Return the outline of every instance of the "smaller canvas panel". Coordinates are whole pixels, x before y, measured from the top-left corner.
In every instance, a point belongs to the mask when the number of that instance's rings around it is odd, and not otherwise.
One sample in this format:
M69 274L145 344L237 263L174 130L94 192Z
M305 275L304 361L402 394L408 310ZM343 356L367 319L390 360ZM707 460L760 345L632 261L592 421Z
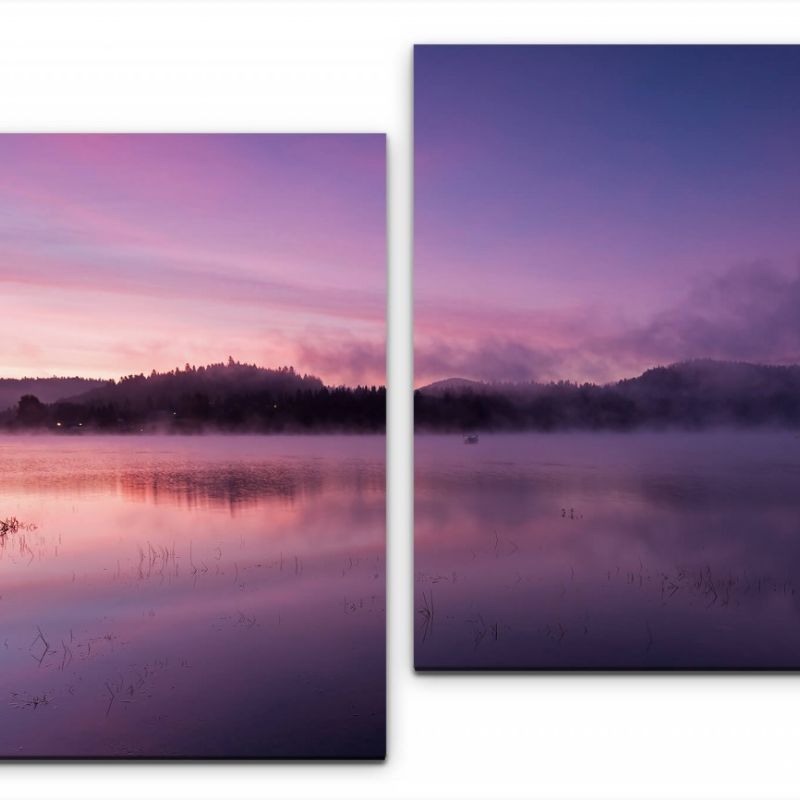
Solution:
M798 223L800 216L800 47L790 46L418 46L415 52L415 659L418 670L738 670L800 669L800 287Z

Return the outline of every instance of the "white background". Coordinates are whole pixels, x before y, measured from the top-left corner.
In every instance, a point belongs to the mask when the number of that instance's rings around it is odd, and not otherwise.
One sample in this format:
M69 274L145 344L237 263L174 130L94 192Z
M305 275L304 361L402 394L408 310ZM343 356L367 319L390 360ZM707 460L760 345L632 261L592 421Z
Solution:
M389 756L386 764L0 765L0 793L8 798L229 798L253 795L287 798L688 797L719 798L800 796L797 756L800 679L795 677L699 676L413 676L411 665L411 246L411 47L414 42L796 42L800 37L800 7L790 2L555 2L431 0L341 0L134 2L0 2L0 130L229 131L384 131L389 134L390 178L389 385L390 389L389 618Z

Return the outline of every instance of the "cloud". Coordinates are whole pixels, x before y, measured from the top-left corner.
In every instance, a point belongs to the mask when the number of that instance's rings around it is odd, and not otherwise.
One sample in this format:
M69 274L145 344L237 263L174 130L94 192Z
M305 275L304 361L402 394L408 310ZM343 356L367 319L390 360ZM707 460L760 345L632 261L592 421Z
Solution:
M493 337L466 348L439 340L427 344L418 350L415 362L415 371L417 375L426 379L432 376L443 377L460 377L477 380L498 381L526 381L535 380L556 370L560 359L559 351L539 349L517 340Z
M775 363L792 363L800 361L800 267L789 273L781 272L767 262L757 262L733 267L723 274L703 281L690 292L683 303L656 316L651 323L622 337L618 343L609 343L646 358L675 360L702 357Z
M566 317L562 312L556 336L548 336L547 329L533 323L516 334L500 335L463 325L463 340L455 343L452 330L446 339L418 332L415 367L418 383L453 376L493 381L514 381L570 379L605 382L636 374L654 365L701 358L780 364L800 362L800 266L789 271L779 269L765 260L733 266L721 274L703 278L690 288L681 302L654 315L649 321L632 323L617 315L615 325L609 325L608 308L597 315L592 308L572 308Z
M280 309L297 314L312 314L351 321L358 320L382 322L384 314L383 294L369 288L332 286L319 281L317 286L294 281L290 278L272 279L238 273L231 265L214 264L205 270L190 262L169 261L155 256L138 258L131 254L101 263L65 257L57 263L25 254L6 252L0 253L0 284L6 283L76 292L82 295L87 291L103 292L121 297L192 299L207 304L229 304L264 308L265 313ZM285 273L292 273L291 265L286 265Z
M334 340L364 331L369 340L381 338L385 316L385 139L377 135L9 136L0 140L0 293L4 301L6 332L0 346L3 374L76 374L109 376L234 357L252 362L263 352L267 364L290 364L307 327L325 327ZM353 380L368 380L347 370Z
M320 376L326 383L352 385L360 384L381 385L385 384L386 363L385 346L383 342L368 341L364 339L346 338L335 341L321 331L311 334L295 346L295 363L299 370Z

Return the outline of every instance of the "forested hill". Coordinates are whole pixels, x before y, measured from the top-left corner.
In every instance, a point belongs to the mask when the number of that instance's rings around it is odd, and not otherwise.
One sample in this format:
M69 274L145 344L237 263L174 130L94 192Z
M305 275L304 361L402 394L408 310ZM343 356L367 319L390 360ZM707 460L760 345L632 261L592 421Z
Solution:
M56 402L46 403L37 395L30 394L21 398L15 407L0 415L0 425L13 430L39 428L57 431L142 432L152 431L195 432L214 430L304 431L309 430L378 431L385 426L385 390L381 387L326 387L318 377L299 374L291 367L272 369L236 362L231 358L227 363L196 367L190 365L164 373L154 371L149 375L129 375L117 381L109 381Z
M678 427L690 429L719 426L751 427L768 426L800 428L800 365L780 366L706 360L694 360L651 369L637 377L603 385L570 382L497 384L452 380L438 382L415 391L415 424L419 430L496 430L631 429L639 427Z
M49 378L24 378L20 379L0 378L0 412L4 411L15 406L23 395L30 394L37 396L43 403L49 403L82 393L104 384L103 380L95 380L77 377L51 377Z
M231 361L225 364L220 363L197 367L188 364L183 368L161 373L154 371L149 375L129 375L68 399L86 405L110 403L138 412L155 409L172 410L187 398L203 396L211 403L220 402L232 396L246 396L256 394L268 394L276 398L285 397L298 391L317 391L323 388L323 383L318 377L299 374L291 367L272 369Z

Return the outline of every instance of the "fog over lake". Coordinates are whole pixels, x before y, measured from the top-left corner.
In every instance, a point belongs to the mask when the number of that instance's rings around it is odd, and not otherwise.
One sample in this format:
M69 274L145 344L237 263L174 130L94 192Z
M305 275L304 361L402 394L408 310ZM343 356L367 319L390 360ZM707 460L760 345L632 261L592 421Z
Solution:
M383 757L385 742L385 477L383 436L19 436L0 437L0 518L16 517L23 525L0 540L0 756L299 757Z
M460 435L416 435L415 598L415 661L420 669L743 669L800 668L800 437L791 431L670 433L525 433L481 435L478 444L466 445Z

